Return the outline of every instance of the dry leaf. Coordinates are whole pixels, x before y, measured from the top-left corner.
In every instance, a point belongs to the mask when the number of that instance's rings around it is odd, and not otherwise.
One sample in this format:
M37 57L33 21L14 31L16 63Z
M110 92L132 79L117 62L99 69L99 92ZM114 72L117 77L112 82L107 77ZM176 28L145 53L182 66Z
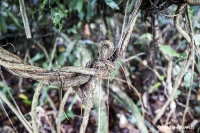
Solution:
M84 27L84 35L89 38L90 38L91 34L90 29L88 24L86 23Z

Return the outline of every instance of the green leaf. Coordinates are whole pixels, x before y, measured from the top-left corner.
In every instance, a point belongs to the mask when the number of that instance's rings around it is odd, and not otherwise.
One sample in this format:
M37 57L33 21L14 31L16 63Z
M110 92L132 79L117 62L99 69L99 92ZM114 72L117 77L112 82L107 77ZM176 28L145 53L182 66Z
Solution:
M152 91L158 88L161 84L162 83L158 82L157 83L153 85L151 89Z
M13 14L13 13L8 10L6 10L6 11L8 15L13 21L15 24L16 25L19 27L21 27L21 26L18 20Z
M200 34L195 34L194 37L195 43L196 45L200 45Z
M65 120L67 118L65 117L74 119L74 114L71 110L67 110L67 111L64 115L64 112L61 118L61 122Z
M181 93L180 89L179 91L178 89L174 95L174 97L176 100Z
M69 109L66 113L67 117L70 118L74 119L74 113L70 110Z
M55 0L56 3L59 8L59 9L64 15L66 13L64 9L62 7L59 1L60 0Z
M54 25L58 25L59 27L59 31L62 29L60 21L61 21L61 18L59 13L57 12L52 8L51 7L51 12L52 20L54 24Z
M77 34L77 30L76 27L74 27L70 29L70 33L71 32L75 34Z
M44 56L44 54L37 53L29 62L30 63L31 62L35 62L43 58Z
M60 14L57 12L52 8L51 9L51 13L52 19L54 24L59 24L61 19Z
M58 87L57 86L49 85L45 87L48 89L58 89Z
M113 9L119 9L118 5L112 0L105 0L105 3Z
M173 48L168 45L161 45L160 47L160 51L163 52L163 53L168 55L169 56L175 57L179 57L179 55Z
M58 25L59 26L59 30L60 32L62 28L61 19L67 16L67 14L68 10L65 10L63 14L63 11L59 10L57 11L52 8L51 9L51 14L52 20L54 24L54 25Z
M64 66L65 62L66 62L66 58L65 53L61 53L58 57L57 61L58 59L58 65L60 66Z
M145 34L144 34L138 38L135 42L135 44L142 44L142 45L150 43L152 40L152 34L148 33L147 33Z
M180 65L176 64L175 65L173 68L173 75L178 75L180 73L181 69Z
M77 28L81 28L82 23L79 21L77 25Z
M77 12L81 12L83 7L83 0L78 0L76 7L76 9L79 11Z
M29 105L33 104L32 103L32 101L28 100L23 100L23 102Z
M35 10L31 13L33 18L34 18L34 14L39 10L40 10L40 11L44 16L43 10L48 0L43 0L43 1L40 6L39 9L37 9Z
M0 30L3 30L2 31L3 32L7 32L7 26L6 21L4 16L0 14ZM0 32L1 32L1 31L0 31Z
M163 75L160 77L161 79L162 82L166 76L167 75Z
M187 58L187 54L184 52L185 53L181 53L179 57L175 62L176 63Z
M46 4L47 0L43 0L42 4L40 5L40 9L43 10Z
M191 83L192 77L192 73L193 72L189 71L185 73L187 74L184 75L184 84L187 90L189 88Z

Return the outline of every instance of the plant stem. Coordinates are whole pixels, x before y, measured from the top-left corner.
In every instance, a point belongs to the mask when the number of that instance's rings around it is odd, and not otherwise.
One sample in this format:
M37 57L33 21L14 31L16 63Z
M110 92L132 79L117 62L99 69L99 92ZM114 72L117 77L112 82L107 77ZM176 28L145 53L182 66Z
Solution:
M24 0L19 0L20 8L20 10L22 17L24 25L26 36L28 39L31 38L32 38L31 35L30 29L27 16L26 11Z

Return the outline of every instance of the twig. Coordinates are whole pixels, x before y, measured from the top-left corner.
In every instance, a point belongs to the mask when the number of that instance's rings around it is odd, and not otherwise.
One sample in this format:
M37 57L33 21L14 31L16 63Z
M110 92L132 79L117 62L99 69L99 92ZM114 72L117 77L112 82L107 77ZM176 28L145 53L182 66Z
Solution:
M7 117L10 123L13 128L13 130L17 133L18 133L16 129L13 124L13 123L8 114L5 108L4 107L3 103L2 102L0 98L0 103L3 109L3 110Z
M39 41L35 41L38 46L42 49L48 61L49 59L50 61L50 58L45 48L44 49L44 45L43 47L42 45Z
M56 128L57 126L57 133L61 133L60 132L61 118L63 113L64 107L65 104L67 100L69 95L72 91L73 89L70 87L66 92L64 95L64 96L60 104L59 109L57 121Z
M144 119L144 114L145 110L144 105L142 101L141 95L133 85L125 80L117 78L112 78L112 77L110 78L118 81L123 82L127 84L135 91L141 102L142 111L142 115ZM106 79L108 78L103 78Z
M138 58L138 56L145 55L147 54L144 52L141 53L139 53L133 56L129 57L126 59L124 59L124 62L127 62L133 59Z
M169 96L167 101L162 107L159 112L153 120L154 125L160 118L164 113L166 109L171 102L172 101L174 100L174 96L179 86L184 75L188 69L192 60L192 53L189 53L188 58L189 59L185 61L183 67L182 67L180 72L178 76L176 77L175 82L173 87L173 91L170 96Z
M23 91L22 87L23 77L20 77L18 84L18 86L20 90L21 93ZM26 50L26 53L24 58L24 62L26 62L28 57L29 50Z
M134 25L135 25L135 21L137 20L137 14L138 12L142 1L141 0L137 0L136 2L135 0L134 9L130 15L129 17L128 15L129 21L128 20L127 25L124 29L124 31L122 31L122 40L121 38L117 46L119 46L115 52L113 61L115 62L122 54L126 48L127 46L132 33ZM123 22L126 23L126 21Z
M33 133L33 132L29 126L24 120L22 116L20 114L10 102L4 95L0 90L0 96L1 98L9 107L16 115L25 127L29 133Z
M188 69L190 65L191 61L192 62L194 54L194 53L193 49L189 54L187 59L184 63L183 67L182 67L180 72L178 76L176 78L173 88L173 90L167 101L162 107L160 110L160 111L153 120L154 125L160 118L164 113L164 112L168 106L171 102L172 101L174 100L174 96L177 90L180 85L182 79L184 75ZM174 22L176 27L179 32L180 33L182 34L185 39L186 39L190 46L191 49L193 47L193 45L189 43L191 43L191 39L189 35L180 27L179 22L179 16L175 16L174 18ZM178 7L176 13L177 11L177 13L181 11L185 8L185 4L183 4Z
M123 103L125 107L126 106L129 110L130 109L132 113L135 117L137 121L137 123L136 123L138 128L141 132L142 133L148 133L147 127L146 127L144 123L144 119L140 113L140 112L137 106L127 95L127 94L122 91L117 87L113 85L111 85L112 90L111 88L112 93L110 94L116 95L118 95L116 96L120 99L117 99L118 101Z
M94 90L96 86L96 82L94 81L96 81L100 78L99 77L95 77L95 76L93 77L86 83L80 86L80 87L81 88L76 91L81 99L82 100L82 104L85 105L85 110L83 115L83 119L81 124L80 131L79 133L83 133L87 132L85 131L87 126L90 113L92 106L93 108L94 96Z
M34 94L33 99L32 105L31 108L32 122L33 129L34 133L38 133L37 120L37 114L36 110L38 103L39 96L42 90L45 85L41 82L40 82L37 87ZM48 69L50 69L52 65L52 59L54 56L57 43L56 42L58 41L55 41L54 47L52 53Z
M79 133L85 133L88 122L91 109L92 108L86 108L83 115L84 116L81 124L80 131Z
M184 37L189 44L191 43L191 39L189 35L183 30L179 23L180 15L178 15L174 17L174 24L179 33ZM178 13L182 11L185 7L186 4L183 4L179 6L178 7L176 11L176 13Z
M176 92L180 84L182 78L189 67L190 64L193 59L193 53L192 51L189 55L188 60L185 61L184 68L183 66L180 72L175 81L176 81L173 88L174 88L173 91L167 101L161 109L159 113L156 116L153 121L154 125L163 114L168 105L174 100L174 95ZM189 43L191 43L191 40L189 35L180 27L179 20L180 15L176 16L174 18L174 23L177 29L183 36L187 41ZM185 4L181 4L183 5L180 5L177 9L176 13L178 13L184 9L185 8Z
M28 39L31 38L31 34L29 25L27 16L26 11L24 0L19 0L20 8L20 10L22 17L24 25L26 36Z
M124 19L122 27L122 32L120 38L120 40L119 41L123 39L124 33L123 33L125 30L125 26L127 23L128 18L127 20L127 14L128 8L129 0L127 0L126 6ZM120 42L119 44L118 42L117 47L119 47Z
M135 91L139 98L141 102L142 110L142 114L144 119L144 113L145 111L143 105L142 99L140 94L137 90L131 83L130 79L128 79L128 76L127 76L123 67L120 62L118 62L120 65L124 73L126 80L127 86L128 84L129 90L131 88Z
M189 11L188 6L186 6L186 10L187 8L186 13L189 25L189 27L191 34L191 38L192 52L193 56L192 54L192 72L191 76L192 75L190 83L190 85L187 98L186 104L186 108L185 108L183 117L182 122L182 127L184 126L185 118L187 111L188 113L189 104L191 93L193 80L194 68L195 61L194 58L195 54L194 53L194 46L195 48L194 43L194 38L193 33L194 35L193 30L191 20L189 16ZM184 133L184 132L183 128L181 132Z
M35 91L32 102L31 110L32 124L33 132L35 133L39 133L37 125L37 115L36 108L38 104L38 102L39 96L42 90L45 85L41 83L39 83Z
M155 69L156 63L155 63L157 56L158 48L159 50L160 37L158 21L158 15L156 14L152 14L151 17L151 21L152 21L151 25L152 31L152 37L153 37L151 42L150 42L148 54L147 58L148 66L153 70ZM148 96L150 92L151 94L152 89L151 89L153 85L154 84L158 81L157 80L156 76L154 72L148 70L146 74L147 76L145 80L145 84L146 88L150 89L147 92L147 96Z
M57 43L57 36L56 38L52 52L49 65L48 70L50 70L52 66L52 62L56 51Z
M145 119L144 121L146 126L147 126L152 133L160 133L156 130L158 129L155 129L155 128L149 121Z
M101 114L101 100L102 92L101 94L102 88L101 83L102 79L100 79L98 90L99 90L98 93L98 98L99 96L98 101L98 126L97 133L101 133L100 132L101 127L100 129L101 126L101 116L100 118Z
M109 122L108 124L109 118L109 114L110 116L109 109L109 100L110 88L109 90L110 80L109 82L110 78L110 72L108 77L107 84L107 92L106 96L107 94L106 98L107 96L106 100L107 114L107 132L109 132Z
M7 91L13 102L16 107L17 110L23 119L26 124L31 128L31 126L28 121L24 118L22 113L19 107L13 97L10 91L7 89ZM0 72L1 77L3 80L3 81L7 88L8 88L7 82L6 84L3 74L1 73L3 72ZM1 71L1 67L0 66L0 71Z
M172 80L171 82L172 76L172 74L173 62L171 58L168 58L168 62L167 77L167 87L168 95L172 95L171 94L173 90L172 85ZM173 113L174 111L175 113L176 104L174 100L171 102L171 104L170 108L171 108L170 112L168 114L167 121L166 119L165 125L168 125L168 122L170 118Z
M98 133L106 133L110 131L108 131L109 129L108 123L109 125L108 116L109 116L108 113L108 109L109 109L107 105L107 111L106 108L105 99L104 97L106 96L102 95L106 93L101 93L101 95L99 95L100 90L101 91L105 92L102 88L101 79L97 84L95 89L94 92L94 106L95 110L97 113L98 118L96 118L96 123L98 123L98 125L97 129ZM106 89L109 90L109 87ZM107 93L106 95L108 95Z

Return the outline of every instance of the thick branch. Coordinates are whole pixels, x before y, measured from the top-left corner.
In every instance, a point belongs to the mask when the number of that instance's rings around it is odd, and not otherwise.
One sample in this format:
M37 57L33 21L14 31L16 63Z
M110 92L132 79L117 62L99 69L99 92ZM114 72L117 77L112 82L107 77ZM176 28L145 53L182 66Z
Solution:
M66 87L75 86L86 83L89 79L90 79L91 75L100 75L104 70L97 69L93 68L77 67L63 67L56 71L50 71L39 67L26 64L18 57L11 53L7 51L2 48L0 48L0 65L2 65L4 67L10 72L15 75L20 76L26 78L30 78L38 81L44 84L47 84L56 86L61 87Z
M133 28L135 24L135 22L137 18L137 14L139 10L142 0L138 0L135 2L134 9L128 17L129 18L128 21L127 25L124 29L124 31L122 31L120 42L118 44L119 48L116 51L114 55L114 57L113 61L116 61L122 54L125 50L127 46L133 30ZM126 23L126 21L123 22Z

